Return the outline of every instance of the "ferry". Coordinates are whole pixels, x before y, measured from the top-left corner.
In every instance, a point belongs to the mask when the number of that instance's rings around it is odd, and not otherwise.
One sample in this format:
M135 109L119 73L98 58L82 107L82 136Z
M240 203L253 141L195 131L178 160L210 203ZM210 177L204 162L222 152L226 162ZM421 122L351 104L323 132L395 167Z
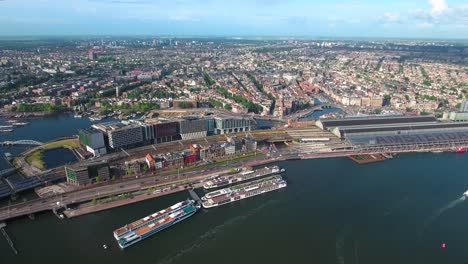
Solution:
M270 177L234 186L208 193L202 198L202 205L206 209L219 206L265 193L280 189L287 186L286 180L285 182L280 175L275 175Z
M179 203L138 220L118 229L113 232L115 238L120 248L123 249L140 241L163 230L188 218L196 213L201 206L196 205L195 200L187 200Z
M222 176L212 180L207 181L203 186L205 190L226 186L236 183L247 181L253 179L283 172L286 171L278 166L271 167L267 167L260 169L252 171L253 170L241 172L237 174L233 175L228 175Z

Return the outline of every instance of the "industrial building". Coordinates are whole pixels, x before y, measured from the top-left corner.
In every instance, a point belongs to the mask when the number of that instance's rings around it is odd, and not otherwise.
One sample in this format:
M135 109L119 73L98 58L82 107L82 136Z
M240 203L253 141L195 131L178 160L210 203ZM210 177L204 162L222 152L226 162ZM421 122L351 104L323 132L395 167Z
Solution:
M86 150L91 153L96 157L97 156L103 155L107 153L106 147L104 139L104 136L102 132L94 128L90 128L86 129L82 129L78 131L79 136L79 140L82 145L85 146Z
M251 120L247 118L243 118L223 117L216 117L214 118L215 126L215 134L226 134L242 132L250 131L251 129Z

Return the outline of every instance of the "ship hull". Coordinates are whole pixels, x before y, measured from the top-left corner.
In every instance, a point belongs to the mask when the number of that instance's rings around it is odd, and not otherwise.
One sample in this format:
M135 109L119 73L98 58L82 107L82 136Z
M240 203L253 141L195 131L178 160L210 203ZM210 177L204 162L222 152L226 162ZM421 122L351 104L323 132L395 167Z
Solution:
M197 212L195 211L191 213L180 217L177 219L165 225L151 231L144 235L139 237L136 239L131 241L131 242L124 244L118 243L118 244L121 249L124 249L141 241L162 231L192 216Z
M273 168L265 172L259 171L255 171L253 174L255 175L246 175L242 176L240 175L236 177L213 184L204 184L203 187L206 191L207 190L224 187L235 184L240 183L259 178L265 177L285 171L284 169L281 169L273 167Z

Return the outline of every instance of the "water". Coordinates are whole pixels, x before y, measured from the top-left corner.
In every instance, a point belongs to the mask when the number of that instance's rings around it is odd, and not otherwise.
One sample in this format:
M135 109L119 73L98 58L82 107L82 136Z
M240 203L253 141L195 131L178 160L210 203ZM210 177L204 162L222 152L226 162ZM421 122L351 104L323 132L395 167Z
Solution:
M468 201L458 201L463 192L468 188L468 155L446 154L411 154L381 163L360 166L345 158L282 162L278 164L287 169L284 175L289 184L287 188L210 210L203 210L181 223L124 250L119 249L112 235L113 230L141 217L145 216L188 197L188 193L181 193L69 220L59 220L49 212L38 215L34 221L24 218L8 223L7 229L20 253L15 257L4 240L0 238L0 263L29 263L39 260L43 263L115 263L170 264L197 263L349 263L371 264L418 263L468 263L468 241ZM104 250L102 244L107 244L109 248ZM442 243L448 246L444 249L440 248Z
M77 161L77 160L76 156L71 152L73 151L63 148L59 148L61 149L56 149L50 150L43 152L43 159L46 168L54 168L67 164L72 163Z
M66 137L75 135L78 133L78 129L90 127L93 123L87 118L74 119L73 114L69 114L65 115L58 115L45 118L22 120L19 122L28 122L31 124L20 127L16 127L12 133L0 133L0 141L13 140L29 139L46 142L62 137ZM3 158L4 152L9 152L16 155L26 150L29 146L16 146L9 148L0 147L0 169L8 168L8 165ZM0 125L9 125L4 118L0 118ZM109 120L103 120L99 122L104 122Z
M342 114L343 112L341 109L337 108L326 108L322 110L315 111L306 117L302 118L301 121L306 121L319 119L322 116L331 113L335 113Z
M271 263L282 263L288 261L315 263L462 263L468 262L468 255L465 250L468 239L466 224L468 218L467 203L459 198L468 186L468 176L463 173L468 167L467 155L441 154L414 154L381 163L364 166L358 166L346 159L336 159L286 162L279 164L287 168L285 176L289 183L288 188L216 209L202 211L186 221L123 251L118 249L112 235L113 230L123 225L188 197L183 193L61 222L50 213L38 214L35 221L21 218L8 224L7 229L20 252L18 256L13 255L6 242L0 238L0 263L27 263L39 259L53 263L63 262L82 263L88 260L91 255L96 262L107 263L125 263L136 261L142 263L183 263L192 262L217 263L221 260L225 263L246 262L256 259ZM75 119L71 115L42 119L33 119L28 126L16 128L14 133L0 135L0 140L25 139L48 141L58 137L76 134L78 128L90 127L91 123L88 119ZM21 152L26 147L15 147L5 150L14 154ZM101 244L108 244L109 250L103 250ZM442 243L448 244L446 249L439 248Z

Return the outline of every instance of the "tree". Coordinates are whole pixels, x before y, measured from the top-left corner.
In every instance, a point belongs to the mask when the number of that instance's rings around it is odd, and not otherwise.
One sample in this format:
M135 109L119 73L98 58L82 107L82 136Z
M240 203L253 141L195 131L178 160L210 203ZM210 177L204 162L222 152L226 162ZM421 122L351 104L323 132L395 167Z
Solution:
M225 110L231 111L232 109L232 108L231 104L225 104L224 107Z
M93 198L92 201L92 205L97 205L98 202L96 198Z

